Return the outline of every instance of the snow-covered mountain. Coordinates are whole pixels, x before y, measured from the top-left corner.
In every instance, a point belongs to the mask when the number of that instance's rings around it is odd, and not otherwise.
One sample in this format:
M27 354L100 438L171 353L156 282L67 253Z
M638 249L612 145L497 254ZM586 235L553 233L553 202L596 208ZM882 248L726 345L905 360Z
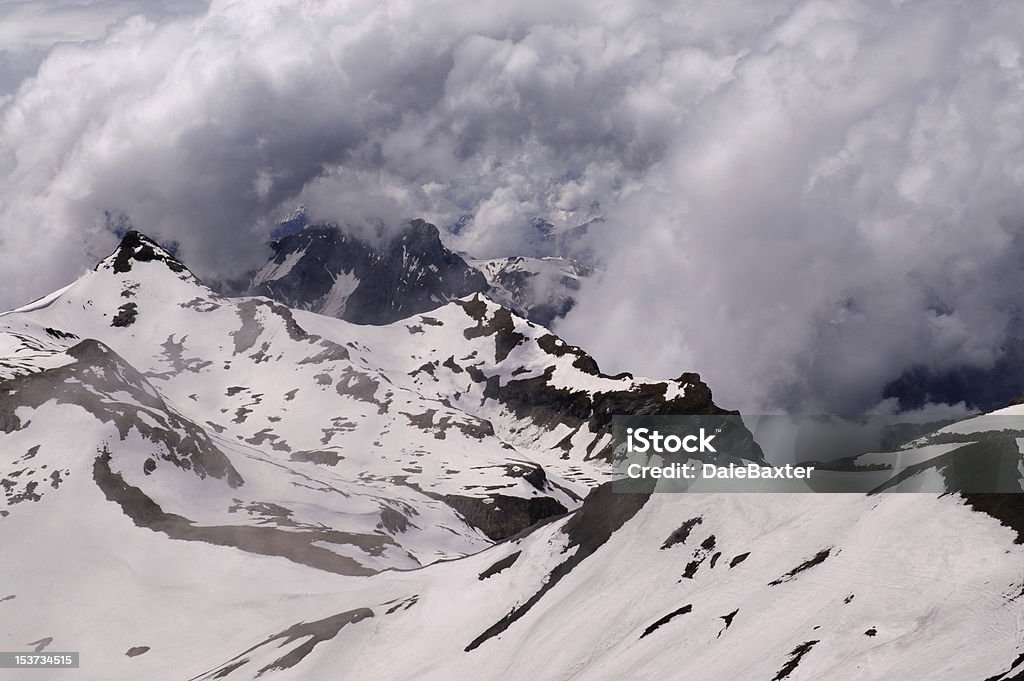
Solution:
M81 650L81 669L31 672L37 679L667 679L1011 679L1024 674L1024 527L1020 495L961 495L953 475L944 494L623 494L612 492L608 460L612 414L724 414L696 373L665 381L603 375L589 354L475 292L382 326L361 325L257 297L226 298L208 288L158 245L132 231L111 256L69 287L0 317L0 632L0 650ZM1018 441L1013 421L967 422L903 448L923 464L901 480L948 470L955 447L927 450L947 442Z
M372 243L344 231L332 224L313 224L273 242L274 254L270 261L253 275L247 291L248 295L265 296L294 307L362 324L387 324L414 314L435 309L451 300L488 290L483 275L442 244L436 227L421 220L412 220L390 238L381 237L381 243Z
M482 272L490 286L488 296L539 325L548 326L557 319L566 315L576 303L575 298L583 280L593 273L593 269L566 258L555 257L533 258L515 256L506 258L468 261Z
M592 269L563 257L530 258L518 256L487 260L469 260L445 247L435 226L422 220L413 220L400 227L391 238L367 239L328 223L306 223L304 212L282 223L282 235L272 243L273 254L269 262L252 274L241 292L251 296L264 296L293 307L362 324L385 324L437 308L454 299L480 292L532 322L546 326L572 309L581 280L592 273Z

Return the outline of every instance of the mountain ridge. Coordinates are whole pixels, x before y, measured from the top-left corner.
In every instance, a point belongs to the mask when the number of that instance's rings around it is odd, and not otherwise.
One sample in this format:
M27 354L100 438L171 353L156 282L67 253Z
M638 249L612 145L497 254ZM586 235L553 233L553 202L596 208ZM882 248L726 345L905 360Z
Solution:
M345 232L336 225L329 223L314 223L273 242L274 254L269 263L254 273L246 294L267 296L289 305L364 324L384 324L435 308L449 300L487 290L483 276L442 244L436 227L422 220L412 220L401 230L377 246Z
M54 649L83 651L82 679L386 678L401 681L460 678L617 680L643 674L697 678L910 678L923 671L938 679L1008 678L1021 671L1019 625L1024 589L1017 532L958 493L856 495L615 493L608 459L610 417L617 413L725 413L696 373L661 381L603 373L590 354L477 292L382 326L355 324L259 297L226 298L203 284L166 251L140 234L128 239L100 266L64 289L0 318L0 572L0 606L13 643L50 639ZM870 459L908 457L944 465L924 441ZM991 426L963 422L950 426L958 439L977 437ZM899 484L935 474L925 466Z
M388 324L415 313L427 312L457 298L479 292L535 323L547 326L571 310L582 281L594 270L566 258L535 258L520 256L487 260L471 259L444 246L438 227L421 219L413 219L373 240L331 222L307 222L278 234L271 243L273 254L266 264L248 275L248 284L222 287L226 295L253 295L269 297L287 305L363 324Z

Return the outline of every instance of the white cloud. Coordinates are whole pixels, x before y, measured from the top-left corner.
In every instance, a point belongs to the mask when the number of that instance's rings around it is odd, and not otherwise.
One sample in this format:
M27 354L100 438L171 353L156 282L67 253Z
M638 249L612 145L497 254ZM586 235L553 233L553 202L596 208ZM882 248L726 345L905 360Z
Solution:
M585 244L605 261L607 275L588 289L560 331L594 351L603 365L665 375L701 369L723 403L748 407L849 408L874 405L885 382L912 364L991 363L1016 308L1024 201L1024 75L1020 52L1024 15L1015 3L845 1L596 3L579 1L471 2L242 0L214 2L205 16L171 13L126 18L121 3L94 3L98 38L61 40L13 95L0 96L0 303L9 307L62 284L112 244L104 212L124 212L140 229L180 242L183 256L203 275L222 276L257 262L272 221L301 202L316 216L354 223L419 215L444 225L474 215L456 245L483 257L527 249L535 236L529 220L539 216L564 229L603 213ZM25 45L43 33L25 22Z
M573 339L588 336L599 357L661 376L683 368L700 369L724 402L752 408L863 409L878 401L884 384L914 362L939 367L965 362L992 363L1016 307L1020 283L1024 135L1010 121L1024 114L1021 65L1004 46L1024 36L1024 14L1010 5L974 2L968 7L943 3L848 3L806 3L753 39L725 82L702 100L673 139L665 160L645 178L644 188L613 208L599 251L610 257L608 271L561 330Z
M33 74L50 49L55 45L101 39L112 26L131 16L142 15L158 18L195 14L207 8L207 0L45 0L6 0L0 4L0 106L7 100L25 78Z

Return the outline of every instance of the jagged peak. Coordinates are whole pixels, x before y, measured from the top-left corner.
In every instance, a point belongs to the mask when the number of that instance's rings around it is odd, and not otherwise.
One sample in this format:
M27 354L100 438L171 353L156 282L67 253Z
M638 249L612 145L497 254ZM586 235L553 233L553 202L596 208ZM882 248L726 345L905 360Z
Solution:
M439 229L435 225L420 218L416 218L408 221L402 225L402 229L398 235L401 238L412 238L416 237L441 242Z
M307 242L311 238L327 238L344 242L356 241L363 244L367 247L376 251L386 250L393 242L406 242L417 239L425 243L437 243L443 247L439 230L435 225L420 218L404 220L393 228L388 228L382 223L374 225L364 225L359 228L352 225L346 226L330 220L309 220L303 212L302 216L305 222L300 229L281 234L275 237L272 244L280 249L286 240L295 244Z
M450 300L489 289L485 276L456 253L445 247L435 226L423 220L411 220L386 228L383 223L344 228L333 222L316 222L306 225L301 231L285 236L273 244L274 255L270 262L251 276L247 294L274 298L290 306L307 309L361 324L386 324L439 307Z
M108 270L118 273L125 273L131 271L134 263L141 262L163 262L168 269L177 274L186 273L191 276L189 270L169 252L155 241L138 231L132 229L124 235L115 251L96 266L96 270Z

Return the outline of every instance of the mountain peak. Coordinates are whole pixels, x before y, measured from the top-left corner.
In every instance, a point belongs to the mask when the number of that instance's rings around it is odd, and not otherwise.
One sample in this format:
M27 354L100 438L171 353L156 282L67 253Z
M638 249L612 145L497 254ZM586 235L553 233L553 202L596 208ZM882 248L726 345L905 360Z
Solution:
M420 218L410 220L404 224L403 229L399 236L403 239L424 239L430 242L436 242L440 245L440 232L436 226Z
M176 259L173 255L150 238L138 231L132 230L126 233L115 251L97 265L96 270L107 269L117 273L125 273L131 271L134 262L163 262L172 272L179 273L186 272L187 268Z
M382 243L371 243L347 233L334 223L314 223L277 241L271 261L253 274L247 295L270 297L291 306L362 324L388 324L411 315L433 310L451 300L487 290L488 286L483 275L464 261L462 257L445 247L435 226L423 220L410 220L389 240Z

